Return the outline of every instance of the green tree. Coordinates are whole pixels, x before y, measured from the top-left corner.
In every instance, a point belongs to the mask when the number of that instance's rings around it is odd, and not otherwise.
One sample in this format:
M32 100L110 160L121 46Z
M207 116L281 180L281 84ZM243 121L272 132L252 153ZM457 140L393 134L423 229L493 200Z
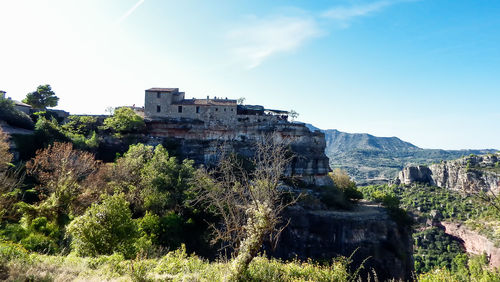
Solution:
M125 107L121 107L123 108L116 109L113 116L109 117L104 120L103 129L111 130L119 134L128 133L140 132L144 130L145 126L144 119L140 116L135 113L132 109Z
M59 99L55 94L50 85L46 84L47 85L42 85L38 86L36 91L28 93L26 97L23 102L28 104L32 106L33 108L38 109L45 109L48 107L53 107L57 106Z
M101 204L94 204L81 216L74 219L68 226L67 231L72 239L71 245L78 255L86 256L109 255L115 252L120 252L126 257L132 257L136 254L133 245L138 236L138 229L137 225L133 219L128 203L123 194L116 194L112 196L105 196Z
M28 175L32 176L40 183L39 190L44 191L43 195L45 199L37 206L26 206L26 212L31 213L31 216L40 214L52 218L62 219L69 214L75 214L75 211L80 210L79 196L87 192L83 184L86 178L96 173L100 166L100 162L95 160L94 155L90 153L73 149L72 143L62 143L56 142L45 149L37 151L36 157L29 161L26 165L26 170Z
M134 214L141 214L147 211L151 211L158 215L162 215L170 210L174 210L179 213L185 197L185 191L189 189L190 185L190 181L194 171L192 161L185 160L180 164L175 157L171 157L163 146L159 145L155 148L141 144L136 145L132 145L122 158L118 159L113 169L112 176L113 186L125 193L126 197L133 206Z

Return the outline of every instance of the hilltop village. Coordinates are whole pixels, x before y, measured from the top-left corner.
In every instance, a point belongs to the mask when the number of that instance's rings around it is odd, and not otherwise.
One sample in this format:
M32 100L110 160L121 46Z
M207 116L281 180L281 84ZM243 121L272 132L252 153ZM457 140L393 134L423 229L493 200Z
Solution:
M185 119L200 120L207 123L211 123L229 125L233 125L237 122L287 122L288 116L288 111L267 109L259 105L248 105L238 104L237 100L225 98L217 97L210 98L208 95L206 99L185 99L185 92L180 92L178 88L151 88L145 91L145 96L144 117L151 119Z

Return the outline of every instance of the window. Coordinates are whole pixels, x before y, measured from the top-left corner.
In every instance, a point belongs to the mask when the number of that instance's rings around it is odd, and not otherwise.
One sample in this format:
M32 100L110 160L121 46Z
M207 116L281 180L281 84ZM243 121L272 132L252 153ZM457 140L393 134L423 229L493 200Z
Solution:
M196 113L199 113L200 107L198 105L196 108Z
M156 111L159 112L161 112L161 106L159 105L157 105Z
M224 108L224 111L226 111L226 108Z
M231 111L233 111L233 108L231 108Z
M157 98L160 98L161 96L161 92L157 92Z
M178 113L182 113L182 106L178 106Z
M218 108L215 108L215 111L218 111Z

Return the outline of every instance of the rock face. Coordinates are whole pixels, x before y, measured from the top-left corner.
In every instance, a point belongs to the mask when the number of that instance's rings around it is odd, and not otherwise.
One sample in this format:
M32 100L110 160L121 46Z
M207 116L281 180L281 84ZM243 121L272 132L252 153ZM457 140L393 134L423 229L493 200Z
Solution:
M392 221L383 208L376 206L369 206L363 205L353 211L340 211L306 210L300 207L295 207L289 210L287 216L291 217L290 223L281 235L279 244L272 255L285 259L299 258L305 260L309 258L331 260L331 258L340 255L348 257L352 255L353 263L352 267L356 269L364 260L363 278L373 269L381 282L391 278L410 280L413 269L411 232Z
M446 222L441 222L441 225L445 228L445 232L450 235L459 238L468 253L480 255L484 253L488 254L490 266L498 268L500 265L500 248L497 247L490 241L484 236L481 235L474 231L468 229L460 223Z
M441 187L445 187L450 189L464 192L483 191L492 191L496 193L500 192L500 153L476 156L474 155L451 161L444 161L439 164L434 164L428 167L422 166L412 166L404 168L400 173L396 183L409 184L416 182L424 183Z
M432 172L428 167L424 166L408 166L410 167L406 167L400 172L398 177L401 183L407 185L415 182L424 183L432 183L433 181L432 176Z
M189 158L200 164L210 164L216 159L220 150L234 151L246 157L251 157L254 151L253 144L257 141L261 141L269 135L273 135L282 140L286 139L291 140L291 149L295 157L287 171L288 175L295 176L308 184L317 185L327 185L331 183L328 173L330 169L327 158L324 152L326 146L324 134L320 132L311 132L304 124L292 123L286 121L276 122L270 121L240 122L230 125L218 123L210 123L194 120L172 119L147 120L149 140L147 142L151 144L166 144L166 147L174 147L183 158Z

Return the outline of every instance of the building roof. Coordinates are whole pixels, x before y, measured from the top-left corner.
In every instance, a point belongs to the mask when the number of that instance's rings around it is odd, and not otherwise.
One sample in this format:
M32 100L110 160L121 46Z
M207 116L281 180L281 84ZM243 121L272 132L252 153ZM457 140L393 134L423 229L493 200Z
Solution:
M179 88L149 88L151 89L147 89L146 91L157 92L178 92Z
M237 100L227 99L184 99L184 100L177 102L171 104L176 105L191 105L210 106L236 106L237 104Z
M20 101L14 100L11 101L17 106L29 107L29 108L33 107L31 105L24 103Z

